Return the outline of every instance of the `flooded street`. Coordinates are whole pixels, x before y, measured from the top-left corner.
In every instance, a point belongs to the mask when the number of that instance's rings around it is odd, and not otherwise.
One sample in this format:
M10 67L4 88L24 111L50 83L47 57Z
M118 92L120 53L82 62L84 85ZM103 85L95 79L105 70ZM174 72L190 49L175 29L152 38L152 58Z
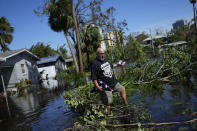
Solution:
M60 91L50 92L46 91L40 93L40 92L21 97L14 96L8 97L8 103L10 111L10 113L7 107L5 99L1 99L0 103L0 130L3 131L17 130L18 131L39 131L60 131L64 130L64 129L72 126L71 123L74 115L70 110L66 110L66 104L64 103L64 99L63 97L64 91Z

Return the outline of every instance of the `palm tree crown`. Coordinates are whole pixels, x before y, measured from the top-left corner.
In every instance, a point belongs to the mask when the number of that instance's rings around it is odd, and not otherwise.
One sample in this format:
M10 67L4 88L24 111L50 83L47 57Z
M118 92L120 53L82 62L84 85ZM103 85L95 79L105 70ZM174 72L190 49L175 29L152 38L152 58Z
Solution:
M66 31L74 26L72 15L71 9L71 5L69 0L60 0L56 2L53 0L50 1L52 2L48 4L50 4L48 8L48 11L50 15L49 14L49 18L48 21L51 28L53 30L57 32Z
M196 0L190 0L190 3L195 4L196 2Z
M9 49L7 44L10 44L12 42L13 38L12 34L14 30L14 28L10 26L10 24L6 17L1 17L0 20L0 43L1 49L4 53L6 50L10 50Z

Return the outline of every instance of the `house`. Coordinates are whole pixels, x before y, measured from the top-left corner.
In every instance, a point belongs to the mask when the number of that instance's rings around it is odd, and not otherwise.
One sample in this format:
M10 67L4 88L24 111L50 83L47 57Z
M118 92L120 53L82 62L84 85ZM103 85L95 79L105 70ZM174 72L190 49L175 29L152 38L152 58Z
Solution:
M59 87L57 86L62 86L62 84L60 85L60 81L59 84L56 78L57 73L61 71L66 69L67 68L65 64L65 60L59 55L55 55L57 56L52 56L40 58L40 61L37 61L38 69L38 70L40 73L43 80L43 86L50 89L50 88L54 88Z
M160 52L161 52L166 49L168 48L179 47L183 49L186 48L187 44L187 42L185 41L178 41L176 42L170 43L162 45L159 46L159 48Z
M163 35L159 35L155 36L149 37L143 40L143 42L149 45L154 44L155 44L155 41L160 39L161 40L164 42L166 41L167 37Z
M40 59L41 60L37 61L38 69L39 72L43 72L42 77L43 78L45 79L50 78L55 78L58 72L60 72L60 71L65 69L66 68L65 65L65 60L59 55L55 55L57 56L52 56L40 58Z
M0 91L4 90L3 89L3 83L5 86L5 88L9 88L14 87L16 83L20 82L21 79L26 79L31 80L32 84L38 84L38 74L37 63L36 63L39 59L39 58L26 49L21 49L17 50L9 51L1 53L0 54L0 68L1 74L0 87Z

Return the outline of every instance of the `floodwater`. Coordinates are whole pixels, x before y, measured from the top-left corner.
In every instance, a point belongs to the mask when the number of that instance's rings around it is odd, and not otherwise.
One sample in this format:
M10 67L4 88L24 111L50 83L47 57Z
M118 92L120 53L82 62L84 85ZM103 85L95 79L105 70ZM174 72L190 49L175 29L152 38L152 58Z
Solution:
M32 93L22 97L12 96L8 97L8 101L9 111L5 100L6 99L0 99L0 131L61 131L65 129L66 128L72 127L72 119L74 115L71 111L66 109L66 104L64 103L64 99L63 97L64 91L46 91L42 92Z
M67 110L63 95L65 91L59 90L61 91L43 91L29 94L21 97L13 96L8 97L8 107L5 99L0 98L0 131L61 131L67 128L72 127L72 122L75 117L75 115L71 110ZM142 107L150 112L152 117L151 117L150 121L141 121L144 122L153 122L157 123L172 122L181 122L197 118L197 87L194 83L195 79L191 78L192 83L186 84L165 85L162 90L152 89L154 90L137 90L133 93L128 95L128 99L129 103L133 103L138 106ZM190 124L183 124L168 126L164 129L171 131L172 130L193 130L197 129L197 122Z
M148 122L160 123L175 122L182 122L191 120L197 118L197 88L196 84L192 83L187 84L164 85L162 90L138 90L128 97L129 101L134 103L135 105L139 106L139 105L150 112L151 116L151 120L149 121ZM190 131L197 130L197 122L194 122L190 124L183 124L166 126L165 130L173 131L178 130L185 130ZM146 123L147 121L142 121Z

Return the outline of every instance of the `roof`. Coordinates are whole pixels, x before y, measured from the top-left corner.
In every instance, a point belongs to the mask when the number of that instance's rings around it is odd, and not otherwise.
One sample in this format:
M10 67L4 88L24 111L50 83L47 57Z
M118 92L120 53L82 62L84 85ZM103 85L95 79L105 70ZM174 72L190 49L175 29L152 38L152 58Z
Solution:
M72 62L73 60L73 58L68 58L70 59L66 59L65 62L67 63L68 62Z
M40 58L40 61L37 61L37 64L43 64L48 63L55 62L59 59L63 61L64 62L65 62L63 58L59 55L55 55L57 56L52 56Z
M20 50L5 51L7 52L0 53L0 61L4 61L9 58L14 56L22 52L26 52L36 59L39 60L39 57L38 57L26 49L19 49Z
M175 42L167 44L161 45L161 49L163 47L167 47L170 46L168 47L173 46L183 45L187 43L186 41L177 41L179 42Z
M149 37L143 40L143 42L150 40L163 38L166 38L166 36L162 35L159 35L155 36Z

